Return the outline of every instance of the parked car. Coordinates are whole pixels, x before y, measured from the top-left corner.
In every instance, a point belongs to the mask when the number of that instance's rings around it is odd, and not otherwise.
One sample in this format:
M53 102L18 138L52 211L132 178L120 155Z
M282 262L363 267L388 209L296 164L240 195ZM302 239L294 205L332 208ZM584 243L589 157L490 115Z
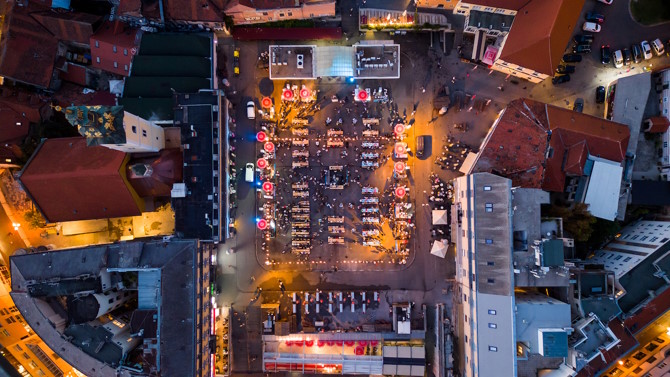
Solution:
M568 74L564 74L566 75L558 75L553 77L552 79L552 83L555 85L567 82L571 81L570 80L570 75Z
M606 98L606 88L603 86L598 86L596 89L596 103L604 103Z
M664 46L660 39L657 38L651 42L651 45L653 49L657 56L661 56L665 53L664 48Z
M632 60L632 55L629 49L627 48L625 48L622 50L623 56L624 65L630 65Z
M584 104L584 99L581 98L577 98L574 103L573 106L573 111L580 112L584 111L583 110Z
M600 50L601 56L601 63L604 64L609 64L611 60L611 50L609 45L602 45Z
M599 24L592 22L585 22L583 25L582 30L592 32L597 33L601 31L601 27Z
M247 114L248 119L255 119L255 105L253 101L249 101L246 106Z
M651 59L653 56L652 50L650 45L648 41L645 40L640 43L644 59L647 60Z
M576 53L590 53L591 51L591 45L589 44L579 44L573 47L573 52Z
M621 50L615 50L613 54L613 63L615 67L615 68L619 68L623 67L624 63L623 55Z
M253 182L255 177L253 176L255 175L254 166L252 163L247 163L245 166L245 181L248 182Z
M597 0L600 2L605 4L610 5L613 3L613 0Z
M642 53L640 48L638 44L633 44L631 47L632 54L633 58L633 61L636 63L640 63L642 60Z
M580 44L593 42L593 35L591 34L578 34L573 37L574 42Z
M582 56L578 54L573 54L565 54L563 57L563 61L568 63L581 62L582 58Z
M574 73L576 67L573 65L559 65L559 66L556 70L557 73L560 74L567 74Z
M585 17L586 21L598 23L603 23L604 21L604 16L601 14L593 12L588 12Z

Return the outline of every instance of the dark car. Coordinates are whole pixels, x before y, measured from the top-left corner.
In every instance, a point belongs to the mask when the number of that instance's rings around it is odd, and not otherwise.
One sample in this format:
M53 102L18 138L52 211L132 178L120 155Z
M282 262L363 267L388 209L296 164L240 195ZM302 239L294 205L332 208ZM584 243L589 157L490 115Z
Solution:
M632 57L632 55L629 49L628 48L624 48L622 51L624 60L624 65L631 65Z
M573 106L573 111L580 112L584 111L583 110L584 104L584 100L581 98L577 98L574 103Z
M578 44L592 43L593 41L593 35L591 34L578 34L573 37L574 42Z
M601 54L601 63L604 64L609 64L611 60L611 50L609 45L603 45L600 50Z
M575 71L575 66L573 65L559 65L559 66L556 70L557 73L560 74L567 74L574 73Z
M605 102L606 92L606 88L603 86L598 86L596 90L596 103L603 103Z
M633 44L631 47L633 59L635 63L638 63L642 61L642 52L640 46L637 44Z
M555 85L563 83L570 81L570 75L568 74L564 74L566 75L562 75L554 76L552 79L552 83Z
M601 14L600 14L593 12L588 12L585 17L586 21L599 23L603 23L604 21L604 16Z
M576 53L587 53L591 52L591 45L589 44L579 44L573 47L573 52Z
M578 54L572 53L574 54L565 54L563 57L563 61L566 62L570 63L573 62L581 62L582 60L582 56Z

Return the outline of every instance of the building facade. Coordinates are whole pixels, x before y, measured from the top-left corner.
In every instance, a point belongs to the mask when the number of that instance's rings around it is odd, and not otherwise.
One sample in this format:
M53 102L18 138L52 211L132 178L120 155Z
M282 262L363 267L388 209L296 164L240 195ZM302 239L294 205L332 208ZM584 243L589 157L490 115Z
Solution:
M452 237L456 244L456 279L459 288L457 292L462 298L462 318L457 319L463 323L464 375L469 377L480 376L515 376L517 367L516 358L514 317L514 290L512 270L512 211L511 180L487 173L478 173L457 178L454 182L455 203L453 212L456 213L457 221Z
M303 19L309 19L335 16L336 8L336 0L304 0L273 2L263 1L256 5L253 1L247 0L233 0L224 8L224 13L232 18L235 25L252 24Z

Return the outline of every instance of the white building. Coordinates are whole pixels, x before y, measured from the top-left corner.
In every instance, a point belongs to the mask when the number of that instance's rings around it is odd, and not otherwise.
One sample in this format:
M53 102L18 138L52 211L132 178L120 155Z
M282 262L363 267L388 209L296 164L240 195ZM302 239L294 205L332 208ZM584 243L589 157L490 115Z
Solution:
M636 266L663 246L670 240L670 222L666 221L640 221L625 228L618 234L616 238L600 250L596 252L594 257L589 260L593 263L603 264L606 269L614 272L617 279L630 271Z
M515 376L517 367L516 358L514 307L514 289L512 269L512 211L511 180L487 173L477 173L457 178L454 182L455 210L458 219L453 226L452 239L456 244L456 279L459 287L458 294L462 296L463 317L458 319L463 324L462 345L464 350L465 376Z
M134 153L157 152L165 148L165 135L163 127L123 110L123 106L73 106L65 109L64 113L66 118L73 126L77 127L79 133L86 138L88 146L98 145L128 153Z
M578 22L584 0L469 0L458 2L453 13L466 16L464 32L476 34L471 59L488 64L492 69L536 83L553 76L571 36L571 32Z

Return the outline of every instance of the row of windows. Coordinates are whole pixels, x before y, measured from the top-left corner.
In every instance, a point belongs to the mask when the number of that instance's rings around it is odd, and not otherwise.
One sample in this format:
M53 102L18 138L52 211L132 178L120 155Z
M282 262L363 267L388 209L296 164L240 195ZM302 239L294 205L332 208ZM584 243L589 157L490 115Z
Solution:
M114 61L113 64L114 68L118 68L118 62ZM101 61L100 57L96 57L96 61L97 63L101 63ZM124 64L124 70L127 71L128 71L128 65L126 64Z
M124 48L123 51L123 55L128 56L128 49ZM115 53L117 52L117 48L114 44L112 47L113 52ZM96 40L95 43L95 47L97 48L101 47L99 45L99 41Z

